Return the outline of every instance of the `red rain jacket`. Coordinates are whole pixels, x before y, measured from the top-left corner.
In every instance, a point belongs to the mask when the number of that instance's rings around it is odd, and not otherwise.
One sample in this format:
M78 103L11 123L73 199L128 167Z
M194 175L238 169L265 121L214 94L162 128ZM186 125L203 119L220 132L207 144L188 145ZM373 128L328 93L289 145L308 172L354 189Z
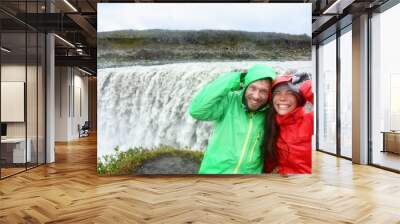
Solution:
M305 113L303 106L297 108L290 113L282 116L278 114L276 116L276 121L279 128L279 133L276 142L276 147L278 159L277 164L270 161L265 161L265 172L270 173L277 165L279 174L308 174L312 172L312 139L314 123L313 118L314 120L313 112ZM300 91L306 100L307 101L313 103L313 95L311 87L311 81L309 80L301 84Z

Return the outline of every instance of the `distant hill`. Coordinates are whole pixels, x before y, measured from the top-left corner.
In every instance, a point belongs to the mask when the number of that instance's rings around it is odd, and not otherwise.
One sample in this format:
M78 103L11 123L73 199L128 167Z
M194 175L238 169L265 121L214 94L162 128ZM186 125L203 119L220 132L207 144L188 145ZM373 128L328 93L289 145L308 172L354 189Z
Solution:
M238 60L256 60L277 61L300 60L311 60L311 37L304 35L294 35L279 33L234 31L209 30L193 31L161 30L121 30L123 31L101 32L98 33L98 63L99 67L103 67L123 65L148 64L155 64L188 61L215 61Z

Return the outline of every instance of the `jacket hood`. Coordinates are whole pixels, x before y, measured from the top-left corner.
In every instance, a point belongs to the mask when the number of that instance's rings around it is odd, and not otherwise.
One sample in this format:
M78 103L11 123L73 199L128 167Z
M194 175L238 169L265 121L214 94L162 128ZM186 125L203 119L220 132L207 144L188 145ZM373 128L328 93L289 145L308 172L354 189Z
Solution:
M272 84L276 77L276 71L272 67L260 64L256 64L249 69L244 79L244 87L241 93L242 97L242 104L245 110L248 111L247 102L246 104L245 96L244 96L248 86L253 82L264 79L271 79ZM267 103L267 104L258 109L258 111L263 111L269 108L269 103ZM270 101L272 97L272 94L269 94L269 98L268 101Z
M246 75L244 79L244 88L246 89L252 82L263 79L271 79L271 81L274 81L276 77L276 71L272 67L260 64L257 64L253 66L248 70Z

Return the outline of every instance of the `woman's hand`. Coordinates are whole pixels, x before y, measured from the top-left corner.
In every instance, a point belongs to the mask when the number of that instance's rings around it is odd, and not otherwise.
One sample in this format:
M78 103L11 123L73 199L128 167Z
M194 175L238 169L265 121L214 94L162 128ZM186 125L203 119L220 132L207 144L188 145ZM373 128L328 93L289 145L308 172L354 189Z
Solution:
M313 96L312 85L312 81L310 80L304 81L306 82L301 83L299 90L302 94L307 102L309 102L313 104Z

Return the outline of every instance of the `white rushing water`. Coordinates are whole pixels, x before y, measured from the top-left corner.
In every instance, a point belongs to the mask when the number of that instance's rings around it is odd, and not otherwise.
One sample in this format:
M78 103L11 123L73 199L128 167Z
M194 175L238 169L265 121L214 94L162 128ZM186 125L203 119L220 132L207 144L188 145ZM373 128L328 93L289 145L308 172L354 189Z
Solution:
M193 120L188 113L188 107L192 98L203 86L216 78L219 74L239 69L247 69L256 63L273 66L280 75L287 70L294 70L312 72L312 61L299 61L275 62L224 62L202 63L181 63L152 66L137 66L114 68L98 69L98 157L114 153L113 149L118 145L121 151L136 147L152 148L162 145L168 145L178 148L189 148L195 150L204 150L211 132L211 123Z

